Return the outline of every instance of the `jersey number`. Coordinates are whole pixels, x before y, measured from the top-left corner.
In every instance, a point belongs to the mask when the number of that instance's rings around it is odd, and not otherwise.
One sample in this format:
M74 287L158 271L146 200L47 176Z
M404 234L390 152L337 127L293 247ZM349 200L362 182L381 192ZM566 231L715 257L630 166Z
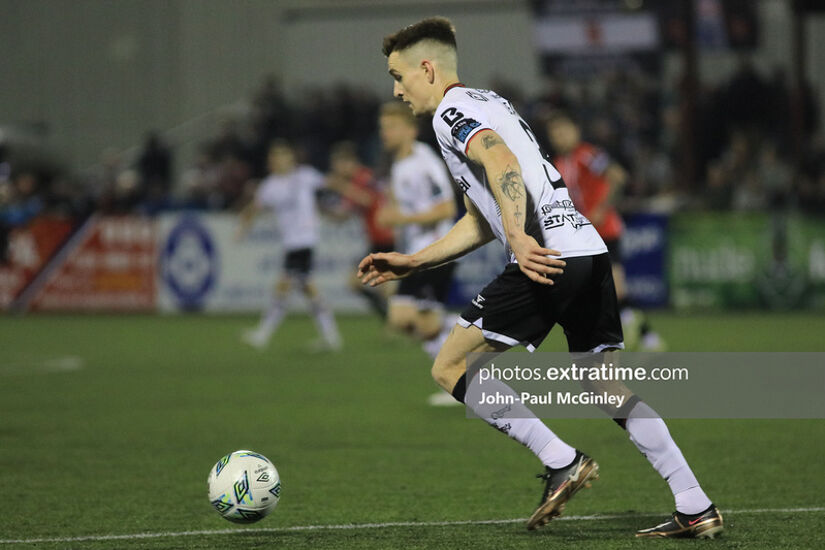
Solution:
M442 115L442 119L451 127L455 125L455 123L462 119L464 116L462 112L458 111L455 107L451 107L446 109Z

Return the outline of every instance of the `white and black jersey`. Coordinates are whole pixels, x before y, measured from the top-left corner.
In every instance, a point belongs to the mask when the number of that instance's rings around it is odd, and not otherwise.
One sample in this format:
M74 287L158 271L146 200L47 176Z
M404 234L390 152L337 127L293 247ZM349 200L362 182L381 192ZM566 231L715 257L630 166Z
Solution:
M280 175L272 174L263 180L256 193L255 200L259 207L273 210L285 251L290 251L314 247L319 239L319 223L316 205L316 191L324 184L324 175L310 166L302 165L289 173Z
M445 166L436 153L424 143L414 142L411 154L393 163L391 170L391 181L392 193L402 215L414 215L427 212L443 202L455 200L453 189ZM400 249L405 253L411 254L428 246L448 233L453 224L453 220L446 219L433 224L421 224L413 223L404 225L400 230Z
M511 346L521 344L531 351L537 348L556 323L565 329L569 350L573 352L599 351L623 347L623 338L610 262L605 244L588 220L576 210L559 173L542 152L532 131L508 101L491 91L456 86L448 89L434 116L433 124L443 156L454 179L486 220L496 237L505 245L511 260L499 276L488 284L464 310L458 322L462 327L476 326L487 339ZM527 195L527 212L525 231L546 247L558 250L567 261L563 273L553 276L554 285L544 285L531 281L517 266L505 236L500 211L483 168L467 159L467 147L474 136L486 128L495 131L518 159Z
M559 173L542 151L531 129L508 101L492 91L468 88L458 85L448 89L433 118L433 125L443 157L455 181L490 225L493 232L506 248L512 262L516 261L510 249L504 233L499 207L492 192L483 167L467 159L467 147L476 134L486 129L495 130L518 159L527 195L527 217L524 230L547 248L558 250L563 258L597 255L606 252L605 244L589 221L576 210Z

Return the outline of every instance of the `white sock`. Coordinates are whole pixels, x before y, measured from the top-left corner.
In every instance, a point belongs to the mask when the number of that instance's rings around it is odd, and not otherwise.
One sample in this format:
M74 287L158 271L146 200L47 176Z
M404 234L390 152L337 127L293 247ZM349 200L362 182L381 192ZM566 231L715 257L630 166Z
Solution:
M465 395L465 403L481 418L495 428L529 448L545 465L551 468L560 468L568 465L574 460L576 451L555 434L526 407L516 400L518 396L510 387L498 380L486 380L480 384L476 375L470 383ZM482 392L488 396L497 395L504 398L515 397L514 402L506 404L493 404L481 403Z
M631 440L646 457L655 469L668 483L676 501L676 510L684 514L695 514L703 511L711 505L711 501L703 491L679 448L673 440L663 420L645 402L639 402L631 411L626 422L626 428Z
M268 309L264 311L258 329L269 336L275 332L279 326L285 315L285 307L284 300L278 297L272 298L272 299Z
M320 299L316 298L311 301L311 308L316 325L320 333L326 342L332 346L336 346L340 345L340 336L332 311L326 307Z

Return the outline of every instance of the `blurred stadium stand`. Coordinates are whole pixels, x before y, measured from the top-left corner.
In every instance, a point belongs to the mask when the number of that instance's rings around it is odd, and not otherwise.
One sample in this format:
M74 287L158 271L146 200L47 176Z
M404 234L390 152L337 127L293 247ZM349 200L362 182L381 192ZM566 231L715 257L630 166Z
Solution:
M34 222L69 223L76 231L91 215L156 215L185 211L233 211L248 198L253 182L263 175L265 146L271 138L286 137L296 142L305 161L325 170L330 145L343 139L355 141L365 162L374 166L381 161L376 128L377 107L389 98L391 86L379 48L383 34L435 12L452 18L457 25L463 77L469 85L492 88L513 101L541 138L546 118L555 109L567 110L583 125L584 138L605 148L631 175L620 203L631 227L628 252L642 254L634 284L633 264L628 265L632 292L652 305L713 306L825 307L825 140L821 120L825 102L825 18L817 2L706 0L661 3L638 0L501 2L484 0L388 1L144 0L113 3L94 0L29 2L0 0L0 37L4 52L0 61L0 227L0 306L15 304L64 242L23 246ZM558 44L540 33L561 20L568 36ZM622 49L612 45L629 43L622 28L647 29L647 34ZM21 250L36 250L39 256L20 268ZM694 239L719 256L705 259ZM74 233L55 229L65 240Z

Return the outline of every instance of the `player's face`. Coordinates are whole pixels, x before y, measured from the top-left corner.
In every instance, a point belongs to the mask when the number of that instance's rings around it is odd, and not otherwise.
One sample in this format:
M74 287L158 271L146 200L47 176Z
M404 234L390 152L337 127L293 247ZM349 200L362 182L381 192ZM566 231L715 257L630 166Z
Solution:
M290 172L295 167L295 159L293 151L289 147L279 146L275 146L270 148L268 156L268 165L270 172L277 174L282 174Z
M358 164L356 160L346 156L342 156L332 156L330 162L330 169L333 174L344 177L351 177L356 171L358 167Z
M395 152L414 141L416 136L416 129L401 117L392 115L386 115L379 118L379 123L380 135L383 147L389 152Z
M576 125L569 121L565 120L558 120L551 123L548 128L549 137L554 148L561 153L566 153L574 149L579 142L580 138L580 133Z
M407 103L415 115L434 112L434 107L430 106L430 84L427 78L427 72L423 67L412 64L398 51L394 51L388 57L388 71L395 81L393 88L393 95Z

